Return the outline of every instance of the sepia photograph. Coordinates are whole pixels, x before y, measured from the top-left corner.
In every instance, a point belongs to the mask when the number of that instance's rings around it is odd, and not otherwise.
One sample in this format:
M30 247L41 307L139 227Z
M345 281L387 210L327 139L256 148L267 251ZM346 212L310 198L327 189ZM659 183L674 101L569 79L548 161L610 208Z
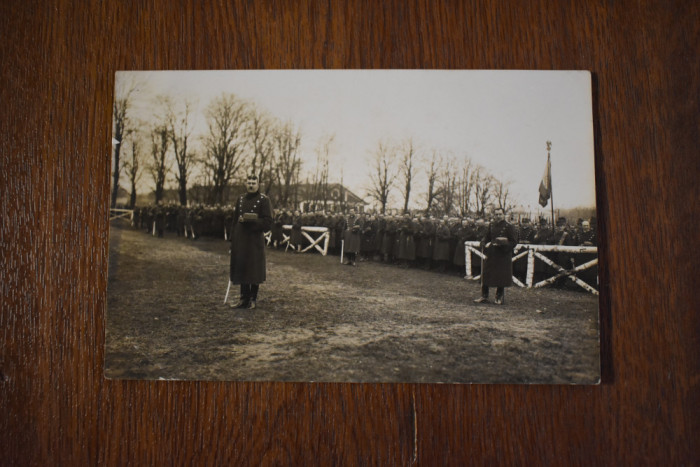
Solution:
M106 379L394 383L599 384L600 376L598 253L591 74L586 71L446 70L247 70L243 71L120 71L115 74L110 175L109 262L105 332L105 375Z

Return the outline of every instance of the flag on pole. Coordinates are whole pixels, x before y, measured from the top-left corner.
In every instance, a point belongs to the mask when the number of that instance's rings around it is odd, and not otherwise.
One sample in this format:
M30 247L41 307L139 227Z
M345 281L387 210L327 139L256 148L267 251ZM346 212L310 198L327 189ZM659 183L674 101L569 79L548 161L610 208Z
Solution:
M551 196L551 167L550 158L548 154L548 158L544 174L539 187L539 203L542 207L546 207L549 200Z

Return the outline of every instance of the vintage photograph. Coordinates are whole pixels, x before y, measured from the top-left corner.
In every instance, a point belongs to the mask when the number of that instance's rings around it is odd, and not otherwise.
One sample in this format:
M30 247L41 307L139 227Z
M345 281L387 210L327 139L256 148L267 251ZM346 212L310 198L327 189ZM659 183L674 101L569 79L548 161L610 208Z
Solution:
M599 384L600 378L598 267L591 76L587 71L387 70L251 70L245 71L122 71L115 74L112 132L108 283L105 340L105 377L112 379L392 383Z

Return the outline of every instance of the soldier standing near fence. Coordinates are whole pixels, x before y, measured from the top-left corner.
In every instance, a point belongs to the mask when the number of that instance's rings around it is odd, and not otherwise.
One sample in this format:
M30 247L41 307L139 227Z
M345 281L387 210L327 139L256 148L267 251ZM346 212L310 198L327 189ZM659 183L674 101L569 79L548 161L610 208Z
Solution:
M270 247L278 248L282 245L283 241L283 212L278 212L274 217L273 224L271 230L270 243Z
M416 260L416 247L414 235L418 229L417 223L412 219L410 214L406 213L401 223L401 229L400 233L398 258L402 268L407 268Z
M437 264L437 272L445 272L448 263L451 259L450 254L450 247L451 233L447 215L446 214L436 227L435 232L432 261Z
M481 296L473 302L478 303L488 302L489 287L497 287L495 303L499 305L504 303L504 288L512 285L512 252L518 241L515 227L505 220L505 212L499 209L495 212L496 218L490 224L481 240L481 248L487 258L483 261Z
M234 210L233 221L230 272L230 281L234 284L240 284L241 292L239 301L233 308L240 308L255 309L259 286L266 278L266 268L264 232L270 229L272 222L272 208L269 198L265 195L260 193L257 176L249 175L246 182L247 193L240 196Z
M303 219L300 211L296 210L292 216L290 237L289 244L293 249L295 253L300 253L302 249L303 236L302 231L303 223Z
M363 225L362 221L359 216L356 215L354 209L351 209L349 215L345 220L344 229L344 253L349 258L345 264L355 266L356 264L356 257L360 250L361 242L361 233Z

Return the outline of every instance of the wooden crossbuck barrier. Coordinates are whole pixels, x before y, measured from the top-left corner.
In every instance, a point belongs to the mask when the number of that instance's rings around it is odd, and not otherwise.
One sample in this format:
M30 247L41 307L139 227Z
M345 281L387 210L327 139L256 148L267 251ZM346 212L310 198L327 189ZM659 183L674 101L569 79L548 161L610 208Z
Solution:
M122 209L110 208L110 221L121 218L128 219L133 221L133 210L127 209Z
M300 251L304 253L314 248L320 252L323 256L327 256L328 244L330 236L329 229L326 227L306 226L302 226L301 230L304 237L311 243ZM290 248L295 249L295 246L290 244L291 230L292 225L283 225L283 236L282 245L286 245L285 249ZM271 239L271 232L266 232L265 234L266 244L270 245Z
M520 287L535 288L543 287L551 284L561 277L565 277L589 292L598 295L598 290L575 275L598 264L597 258L575 267L567 269L543 255L544 252L564 252L572 255L583 254L597 254L597 247L591 246L570 246L518 244L514 249L513 262L527 256L527 268L525 284L513 275L513 282ZM484 255L479 249L480 245L479 241L466 241L465 246L465 259L466 279L479 280L481 275L472 276L472 255L483 259ZM535 261L540 260L554 270L553 275L539 282L534 283Z

